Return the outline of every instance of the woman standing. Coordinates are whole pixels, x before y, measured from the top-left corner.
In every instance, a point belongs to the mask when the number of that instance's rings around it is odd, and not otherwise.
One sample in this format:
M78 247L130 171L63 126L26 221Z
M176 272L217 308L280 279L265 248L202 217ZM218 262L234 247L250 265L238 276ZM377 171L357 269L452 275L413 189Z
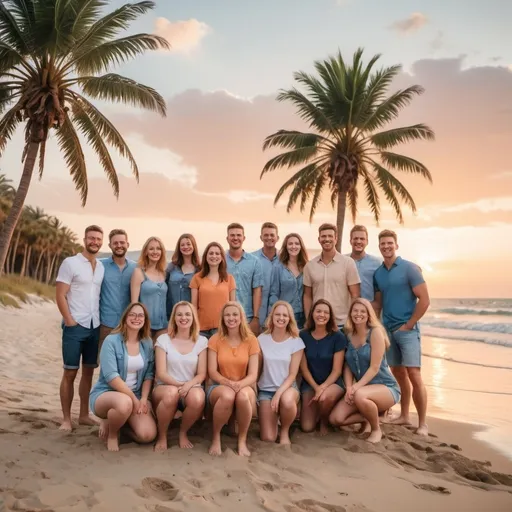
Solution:
M297 405L299 401L299 393L296 383L296 379L304 349L304 343L300 337L291 305L284 301L278 301L273 305L266 322L266 331L258 337L263 358L263 369L258 383L259 391L258 399L259 407L260 436L263 441L276 442L278 432L278 419L281 423L280 444L290 444L289 429L297 414Z
M182 234L178 240L171 261L166 269L167 297L167 318L170 318L171 313L175 304L181 301L191 302L191 291L189 286L194 274L198 272L200 268L199 255L195 238L190 234Z
M155 447L155 451L165 451L167 447L167 433L169 425L178 408L183 412L179 434L179 448L194 448L188 437L188 431L196 421L202 417L205 401L205 394L202 385L206 377L207 367L207 350L208 340L204 337L199 335L199 324L195 308L188 302L182 301L175 304L171 314L168 333L160 335L157 340L155 348L155 359L157 384L153 392L153 397L158 425L158 438Z
M256 395L254 389L258 374L260 348L257 339L252 333L246 319L244 311L239 303L230 301L225 304L221 309L219 332L213 335L209 341L208 348L208 375L212 382L207 391L207 400L213 412L213 434L212 441L209 451L210 455L220 455L222 450L221 443L221 429L230 419L234 411L238 425L238 452L240 456L251 456L247 446L247 435L252 418L256 413Z
M279 300L287 301L292 307L296 322L301 330L305 322L303 306L303 270L309 259L304 243L300 235L296 233L289 233L284 240L279 255L279 262L275 264L272 273L269 301L269 309Z
M132 302L139 301L145 305L149 314L151 326L151 335L154 341L161 334L165 332L168 324L166 310L167 285L165 281L166 252L162 241L156 237L150 237L145 243L142 249L138 262L138 267L134 270L131 280L131 298Z
M90 392L90 409L97 416L102 419L99 432L100 438L106 440L108 451L119 451L118 435L120 428L127 422L131 430L127 433L138 443L148 443L153 441L156 436L156 426L148 399L154 375L154 359L152 343L149 333L149 319L147 310L142 304L137 302L129 305L122 315L119 326L108 335L103 342L100 354L100 372L98 381Z
M233 276L227 272L227 267L225 255L223 248L216 242L211 242L207 246L203 253L201 267L201 271L194 276L190 284L192 303L198 311L201 334L209 338L217 331L219 322L220 313L224 305L229 301L234 301L236 294L236 284Z
M313 432L320 421L320 434L325 436L328 432L328 424L329 416L335 404L340 400L344 393L343 381L341 377L347 343L346 337L338 330L331 304L322 298L314 303L307 321L305 330L301 331L300 335L305 345L305 351L300 366L303 379L300 387L302 399L301 416L301 429L306 432Z
M382 437L379 421L379 414L389 409L400 400L400 389L396 380L392 374L386 361L385 352L389 346L389 340L385 330L377 318L370 302L365 299L359 298L352 303L344 329L348 338L344 376L347 391L344 400L339 402L334 408L330 416L330 422L337 426L361 423L369 425L370 434L367 440L372 443L378 443Z

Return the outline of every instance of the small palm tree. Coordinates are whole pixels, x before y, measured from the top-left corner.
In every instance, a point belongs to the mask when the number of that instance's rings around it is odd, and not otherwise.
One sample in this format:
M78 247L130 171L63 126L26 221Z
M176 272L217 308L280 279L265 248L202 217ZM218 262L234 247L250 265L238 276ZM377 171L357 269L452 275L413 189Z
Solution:
M109 3L104 0L0 0L0 116L0 156L20 123L25 124L25 145L22 157L24 164L22 175L11 209L0 235L0 274L3 268L10 241L23 207L36 161L39 155L38 171L41 178L44 168L46 143L49 133L53 129L67 166L84 206L87 199L88 188L86 164L79 137L79 132L95 151L117 198L119 186L116 170L107 146L111 146L130 161L133 173L138 181L138 167L124 139L112 123L86 97L129 104L156 112L165 117L166 107L163 98L153 89L128 78L108 71L111 66L127 61L149 50L168 49L169 43L159 36L142 33L116 38L118 33L128 28L131 22L154 7L156 2L146 0L127 4L103 16L101 11Z
M424 90L419 86L415 85L388 95L389 86L400 70L401 66L393 66L376 71L372 70L380 56L376 54L365 67L362 61L363 49L355 51L351 67L347 65L340 54L314 63L319 78L303 72L294 73L294 79L306 89L306 95L295 88L281 91L276 99L294 104L300 117L309 124L310 132L280 130L265 139L263 149L282 148L285 152L268 160L260 176L277 169L302 167L280 187L275 199L275 205L290 187L287 208L288 213L299 200L301 213L310 201L310 223L327 188L333 209L337 206L338 250L340 250L346 209L348 205L354 223L357 214L358 196L358 185L362 182L366 199L377 223L382 212L378 189L382 191L396 214L399 221L404 223L400 199L415 212L416 206L413 197L391 171L400 171L417 174L432 182L431 174L423 164L412 158L391 151L396 145L415 140L434 140L434 132L424 124L395 128L382 129L398 117L401 110Z

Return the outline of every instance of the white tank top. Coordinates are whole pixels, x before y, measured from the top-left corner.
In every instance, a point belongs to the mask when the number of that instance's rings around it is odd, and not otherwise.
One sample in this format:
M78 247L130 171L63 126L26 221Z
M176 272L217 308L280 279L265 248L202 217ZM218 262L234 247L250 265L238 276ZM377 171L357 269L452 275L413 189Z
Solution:
M140 353L135 356L128 355L128 363L126 383L127 385L132 391L136 389L137 383L137 372L143 369L144 365L144 361Z

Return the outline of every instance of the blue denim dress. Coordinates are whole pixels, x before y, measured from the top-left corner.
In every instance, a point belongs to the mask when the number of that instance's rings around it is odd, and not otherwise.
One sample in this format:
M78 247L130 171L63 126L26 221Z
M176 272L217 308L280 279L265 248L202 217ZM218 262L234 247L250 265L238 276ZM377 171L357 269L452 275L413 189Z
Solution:
M168 321L166 311L166 302L168 286L164 281L159 282L153 281L147 277L146 273L142 270L144 276L144 280L141 284L139 300L147 308L150 320L151 328L153 330L167 329Z
M356 349L349 339L345 357L345 361L348 365L357 382L359 381L368 370L370 366L371 358L371 343L370 345L371 329L367 337L365 344ZM378 373L368 384L376 384L385 385L391 392L396 404L400 399L400 389L398 384L391 372L387 362L385 354L382 359Z
M191 290L189 286L192 279L199 269L195 269L194 272L184 274L181 268L171 263L167 266L166 274L167 292L166 307L167 319L169 319L173 308L175 304L181 301L191 302Z

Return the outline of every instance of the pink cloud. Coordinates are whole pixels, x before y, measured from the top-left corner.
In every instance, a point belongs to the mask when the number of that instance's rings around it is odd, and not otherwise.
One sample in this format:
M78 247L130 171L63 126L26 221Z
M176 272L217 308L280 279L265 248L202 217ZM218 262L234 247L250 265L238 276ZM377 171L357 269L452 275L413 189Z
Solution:
M211 28L205 23L193 18L185 21L178 21L174 22L162 17L158 17L155 22L155 33L160 36L168 40L172 47L171 51L178 53L183 53L188 54L199 47L203 39L211 32Z

